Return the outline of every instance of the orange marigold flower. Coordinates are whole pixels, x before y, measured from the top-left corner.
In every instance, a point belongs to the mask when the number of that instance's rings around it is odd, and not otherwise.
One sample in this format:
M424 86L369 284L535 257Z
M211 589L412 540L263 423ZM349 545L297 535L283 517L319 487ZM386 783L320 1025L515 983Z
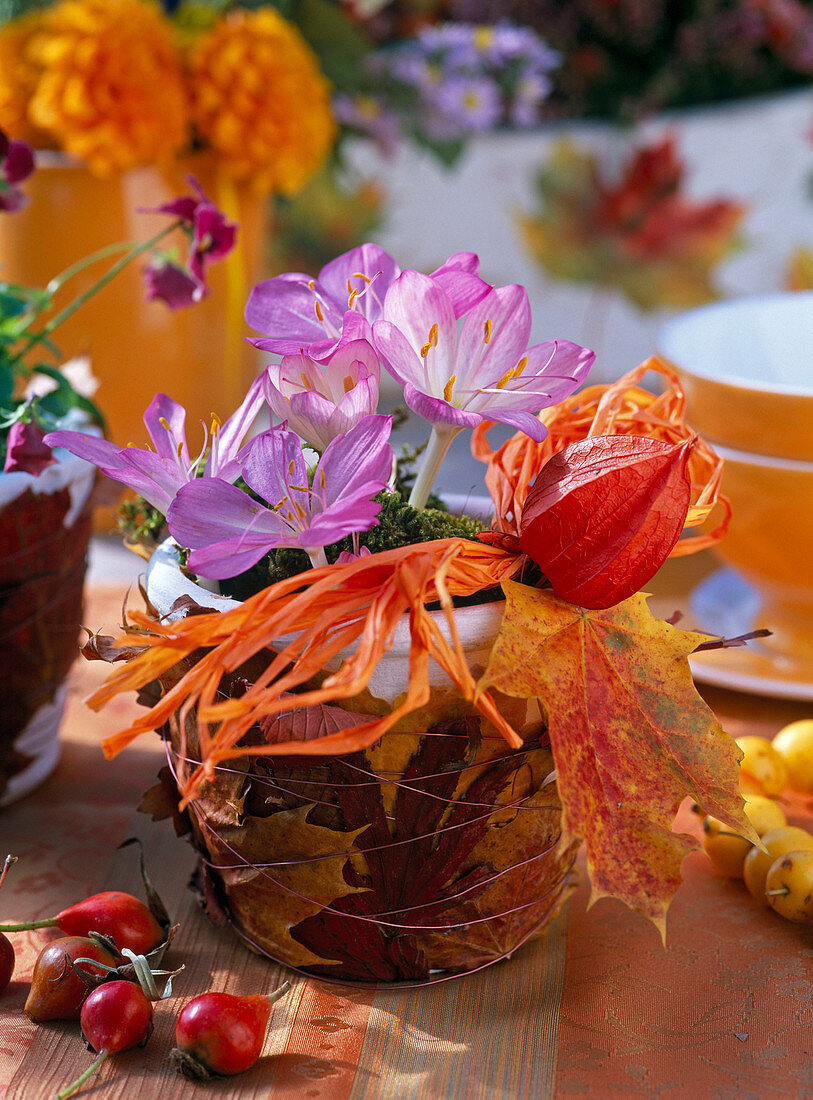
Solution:
M329 103L330 89L315 56L297 29L269 7L252 11L236 10L217 22L210 31L193 42L188 53L188 73L194 120L200 141L214 149L227 172L233 179L249 181L258 192L291 194L303 186L324 162L333 142L336 130Z
M165 161L187 142L188 111L180 59L170 26L156 4L146 0L63 0L42 15L41 31L32 37L28 52L43 70L28 111L34 123L54 135L62 148L82 158L94 172L103 175L138 165Z
M34 127L28 115L28 109L40 75L40 68L29 57L29 47L32 36L40 25L40 15L33 14L8 23L0 29L0 128L14 138L22 139L40 148L54 143Z

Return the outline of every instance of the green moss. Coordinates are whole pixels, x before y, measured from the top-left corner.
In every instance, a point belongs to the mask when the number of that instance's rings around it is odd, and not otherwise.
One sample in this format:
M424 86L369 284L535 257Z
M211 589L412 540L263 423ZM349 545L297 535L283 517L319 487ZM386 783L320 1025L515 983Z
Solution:
M419 511L405 503L400 494L383 491L375 498L382 504L378 525L358 536L358 544L374 553L432 540L460 537L475 540L478 533L487 526L472 517L457 517L441 509L431 508ZM302 550L283 548L272 551L252 568L240 576L221 582L221 590L236 599L243 599L269 585L304 572L310 568L310 561ZM353 539L349 537L324 549L329 563L334 563L342 552L353 552Z
M474 540L488 526L474 517L453 515L441 507L430 507L420 511L409 506L398 492L383 491L376 498L381 504L378 525L358 536L358 545L375 553L423 542L457 537ZM307 571L312 567L306 552L298 549L280 548L272 551L250 569L235 577L220 582L221 592L236 599L244 599L270 585ZM118 517L121 531L128 540L154 546L166 533L164 516L141 498L121 504ZM329 563L334 563L342 552L354 552L354 541L350 536L324 549ZM181 564L185 565L189 555L188 550L182 550L180 556Z

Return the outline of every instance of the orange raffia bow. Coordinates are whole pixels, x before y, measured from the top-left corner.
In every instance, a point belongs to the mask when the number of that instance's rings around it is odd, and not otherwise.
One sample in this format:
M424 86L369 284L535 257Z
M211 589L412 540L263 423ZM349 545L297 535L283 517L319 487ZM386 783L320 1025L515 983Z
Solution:
M706 442L698 437L685 422L685 395L676 374L654 356L612 384L588 387L539 414L539 419L549 429L546 438L538 444L523 433L517 433L495 452L486 439L491 422L483 422L473 431L472 454L489 465L484 480L496 507L496 528L510 538L518 536L519 519L531 485L545 463L570 443L600 435L639 435L672 443L695 438L689 465L693 494L684 529L694 528L703 524L718 501L724 511L721 519L710 532L680 539L670 553L673 557L691 554L715 544L726 534L730 520L730 504L719 492L723 462ZM660 394L656 395L638 385L648 370L661 374L669 383Z
M452 608L452 596L464 597L500 584L515 573L522 559L520 554L464 539L446 539L394 549L348 563L318 568L278 583L253 596L231 611L190 616L173 623L158 623L141 612L132 613L132 626L149 631L138 638L145 649L117 670L87 701L98 709L117 694L143 687L201 648L208 651L134 724L103 742L104 753L111 758L141 733L159 728L177 710L184 730L186 717L196 707L201 763L187 778L182 792L187 803L219 762L238 756L280 754L339 754L361 749L377 741L400 717L426 704L429 697L428 660L430 655L514 748L522 741L485 692L475 698L475 682L458 639ZM391 712L358 726L308 742L297 741L248 747L237 744L255 723L290 708L289 692L305 684L341 653L344 662L317 687L297 693L297 704L303 707L353 697L365 689L402 615L409 612L411 639L407 696ZM222 677L262 651L276 646L264 671L240 698L217 699ZM437 600L446 614L452 644L448 642L425 605ZM119 642L133 643L132 633Z

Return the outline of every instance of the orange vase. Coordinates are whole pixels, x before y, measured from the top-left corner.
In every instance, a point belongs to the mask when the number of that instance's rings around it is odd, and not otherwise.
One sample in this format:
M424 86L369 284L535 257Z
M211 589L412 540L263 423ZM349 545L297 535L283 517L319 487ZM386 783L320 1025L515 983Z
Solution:
M186 407L190 451L196 452L202 441L198 421L210 422L212 412L224 419L239 403L263 359L243 338L251 333L242 319L245 302L252 285L263 276L263 259L269 228L268 203L218 177L212 166L204 161L182 162L169 173L151 167L133 170L109 179L97 179L84 168L56 154L40 154L36 173L25 183L30 202L23 212L0 219L0 280L44 287L51 278L84 256L117 241L144 241L167 224L167 216L139 213L190 191L185 175L193 171L211 198L240 226L237 247L229 257L209 267L209 296L188 310L172 311L161 302L146 302L143 279L144 258L134 262L72 316L58 331L57 343L64 359L86 352L100 384L96 399L108 421L108 436L121 445L148 441L141 414L156 392L163 391ZM59 309L107 270L118 257L98 263L71 281L56 298ZM179 246L179 256L185 258L186 243L179 231L161 247Z

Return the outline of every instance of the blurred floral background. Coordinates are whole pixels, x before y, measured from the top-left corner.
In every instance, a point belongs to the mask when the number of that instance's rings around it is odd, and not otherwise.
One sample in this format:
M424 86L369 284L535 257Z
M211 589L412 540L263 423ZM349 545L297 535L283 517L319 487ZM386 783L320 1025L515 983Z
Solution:
M236 214L236 194L249 190L273 211L261 254L266 274L293 269L314 271L338 253L373 237L413 266L427 269L460 248L478 250L486 279L529 285L538 339L556 334L597 347L597 376L616 376L652 350L655 330L666 313L724 296L813 286L813 97L813 0L437 0L164 0L0 0L0 127L43 150L71 156L101 180L145 166L208 165L217 178L216 197Z

